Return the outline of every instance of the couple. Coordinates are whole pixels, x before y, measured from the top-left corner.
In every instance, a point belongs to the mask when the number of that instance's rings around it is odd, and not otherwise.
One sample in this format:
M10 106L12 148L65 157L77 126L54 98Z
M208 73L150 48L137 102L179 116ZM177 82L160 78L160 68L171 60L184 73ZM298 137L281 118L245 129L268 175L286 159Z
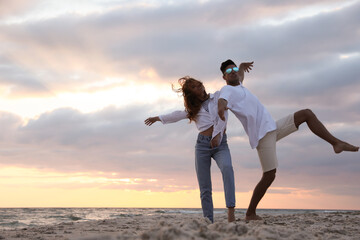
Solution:
M227 109L230 109L241 122L248 136L251 147L257 149L263 172L263 176L255 188L248 208L246 213L245 220L258 220L262 219L255 213L258 204L275 178L276 169L278 165L276 154L276 141L288 135L297 130L300 124L306 122L312 132L332 145L335 153L339 153L343 151L358 151L359 148L333 137L310 109L303 109L287 116L275 122L266 109L252 93L243 86L244 72L251 70L253 63L241 63L239 67L230 59L221 64L220 70L227 85L213 94L207 94L202 82L189 77L184 77L178 80L181 86L177 91L183 93L185 110L149 118L145 120L145 124L149 126L160 120L163 124L176 122L185 119L195 122L199 132L195 148L195 163L200 192L201 203L204 217L213 222L213 213L212 190L210 173L211 157L215 160L222 173L226 204L228 211L228 222L235 221L234 209L235 205L235 189L233 169L225 131L227 120Z

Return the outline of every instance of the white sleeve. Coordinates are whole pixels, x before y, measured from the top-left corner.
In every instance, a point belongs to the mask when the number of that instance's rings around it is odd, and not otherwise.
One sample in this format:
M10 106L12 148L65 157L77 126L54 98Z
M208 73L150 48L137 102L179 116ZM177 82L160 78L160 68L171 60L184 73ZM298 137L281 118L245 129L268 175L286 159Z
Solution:
M162 123L165 124L177 122L179 121L187 118L187 113L184 109L183 111L175 111L171 113L163 115L159 115L159 117Z
M229 102L231 94L231 86L225 85L227 86L225 86L221 88L219 98L222 98Z

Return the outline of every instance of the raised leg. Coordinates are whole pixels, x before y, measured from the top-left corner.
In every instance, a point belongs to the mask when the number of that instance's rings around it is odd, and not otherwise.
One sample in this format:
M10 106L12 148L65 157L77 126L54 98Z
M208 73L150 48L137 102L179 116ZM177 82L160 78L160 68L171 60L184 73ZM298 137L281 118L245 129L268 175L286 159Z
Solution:
M303 123L306 122L309 128L314 134L318 136L332 145L335 153L339 153L343 151L354 151L354 152L359 150L359 147L350 144L340 140L332 135L326 128L318 119L314 113L309 109L304 109L299 111L294 114L294 121L297 128Z

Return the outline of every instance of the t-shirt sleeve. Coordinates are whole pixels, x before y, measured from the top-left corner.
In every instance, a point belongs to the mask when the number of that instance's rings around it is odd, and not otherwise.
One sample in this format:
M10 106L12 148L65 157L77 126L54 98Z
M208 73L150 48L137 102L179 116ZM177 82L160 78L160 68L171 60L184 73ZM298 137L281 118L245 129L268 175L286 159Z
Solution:
M175 111L171 113L163 115L159 115L159 118L163 124L173 123L187 118L187 113L184 109L183 111Z
M233 104L232 106L232 101L233 87L227 85L223 87L222 87L221 91L220 89L219 99L221 98L226 100L227 102L227 106L228 108L232 108Z
M227 86L225 86L221 88L219 98L222 98L228 101L229 102L231 95L231 87L230 87L226 85Z

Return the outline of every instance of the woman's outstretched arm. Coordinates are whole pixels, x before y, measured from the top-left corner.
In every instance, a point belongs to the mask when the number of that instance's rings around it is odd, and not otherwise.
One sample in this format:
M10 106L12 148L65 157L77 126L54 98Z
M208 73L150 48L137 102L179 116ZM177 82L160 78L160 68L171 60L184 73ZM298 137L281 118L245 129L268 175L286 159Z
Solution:
M148 118L144 121L146 125L150 126L157 121L161 121L159 117L160 116L155 116L157 117L150 117Z
M184 119L187 119L187 113L184 109L183 111L175 111L171 113L154 117L150 117L148 118L144 121L146 125L150 126L157 121L161 121L164 124L172 123L177 122Z

